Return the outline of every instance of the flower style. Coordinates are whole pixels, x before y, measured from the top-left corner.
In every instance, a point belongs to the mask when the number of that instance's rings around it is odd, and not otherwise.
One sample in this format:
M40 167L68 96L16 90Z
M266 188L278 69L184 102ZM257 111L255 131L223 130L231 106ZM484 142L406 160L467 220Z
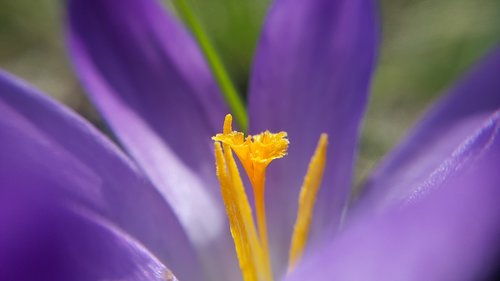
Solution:
M181 280L238 280L241 276L215 172L212 137L218 132L227 109L198 47L183 27L154 0L69 0L67 29L68 43L75 68L91 98L119 140L127 155L79 116L9 74L0 75L0 280L175 280L173 273ZM286 131L291 139L287 157L269 166L266 194L270 257L275 280L476 280L487 276L499 252L500 218L500 175L497 170L500 165L500 51L496 50L449 91L385 159L368 180L363 197L352 206L348 206L352 172L360 125L366 103L378 45L378 28L374 2L370 0L276 0L269 13L255 55L248 98L250 132ZM287 274L286 265L301 183L319 136L324 132L330 137L325 170L314 213L309 242L295 268Z

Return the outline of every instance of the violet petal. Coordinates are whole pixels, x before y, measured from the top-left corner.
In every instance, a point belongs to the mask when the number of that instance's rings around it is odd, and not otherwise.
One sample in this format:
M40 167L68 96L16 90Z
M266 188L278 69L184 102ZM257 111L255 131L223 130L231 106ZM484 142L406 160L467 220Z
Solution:
M465 137L469 135L496 110L500 108L500 55L500 49L496 49L493 53L486 57L482 63L468 74L438 102L412 130L408 135L386 158L369 179L366 185L366 199L375 204L377 209L383 209L392 204L396 204L406 200L429 175L455 148Z
M500 207L498 200L500 193L500 174L498 170L500 163L500 112L496 112L476 134L465 141L449 159L463 160L459 173L454 173L443 181L437 181L434 186L436 191L402 208L393 206L381 214L372 215L368 210L354 219L340 235L326 246L309 256L304 258L303 262L287 280L351 280L355 281L372 280L405 280L409 281L426 280L432 281L447 280L467 281L472 280L485 280L495 269L495 259L500 255ZM441 170L445 175L450 171Z
M49 187L43 192L55 198L80 205L110 221L142 243L164 263L172 269L182 278L189 280L201 280L201 269L191 244L173 212L163 198L133 164L118 148L87 122L66 108L55 102L23 82L5 73L0 72L0 140L1 144L0 163L0 189L19 186L29 182L29 186Z
M315 210L313 225L313 237L327 226L335 228L349 195L360 121L364 111L378 46L378 27L375 2L370 0L277 0L271 9L262 33L253 66L249 99L250 128L252 134L267 129L274 131L287 131L290 139L289 153L284 160L277 160L270 165L267 186L268 215L272 252L282 255L274 258L277 267L283 270L287 257L292 229L296 214L299 190L309 162L321 133L326 132L330 138L326 170Z
M224 212L218 193L218 183L214 172L213 145L210 137L220 130L224 115L228 112L201 52L184 28L156 0L70 0L68 6L68 43L75 68L91 98L122 144L172 206L192 241L201 246L207 246L222 233L226 234Z
M171 272L139 243L105 220L83 208L78 208L74 205L70 207L58 201L63 198L48 196L53 187L39 182L32 182L31 186L25 186L18 183L14 186L3 184L0 193L0 261L0 280L28 281L32 280L49 281L79 280L83 281L100 280L125 280L129 281L164 280Z

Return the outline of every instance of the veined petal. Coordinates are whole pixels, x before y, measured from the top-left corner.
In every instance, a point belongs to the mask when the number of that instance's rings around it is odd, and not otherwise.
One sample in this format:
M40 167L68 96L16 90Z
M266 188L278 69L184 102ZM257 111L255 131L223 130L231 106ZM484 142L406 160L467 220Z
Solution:
M5 73L0 73L0 191L22 185L28 180L33 189L38 186L47 188L42 192L70 204L78 204L110 221L141 242L165 264L177 272L178 277L193 280L201 280L201 267L190 243L175 215L162 197L129 160L112 143L85 121L70 111L29 86Z
M75 205L64 205L60 197L49 196L52 186L37 182L32 182L30 187L17 182L13 187L3 182L0 192L0 259L0 279L24 281L33 280L61 281L70 280L80 281L101 280L125 280L129 281L150 280L167 280L166 276L173 276L164 265L160 262L140 244L107 221Z
M474 69L431 109L402 142L391 152L368 180L366 187L366 197L362 200L368 200L375 204L377 209L382 209L392 204L396 204L406 200L415 190L456 147L465 137L469 135L496 110L500 108L500 55L500 49L498 49L484 59L483 63Z
M382 280L405 280L409 281L426 280L432 281L447 280L467 281L472 280L486 280L495 268L500 249L500 207L498 200L500 193L500 175L497 170L500 165L500 113L497 113L473 136L464 142L449 159L457 159L456 154L464 156L460 172L447 177L444 181L435 182L436 191L402 208L393 205L382 214L374 215L367 210L352 220L343 233L316 253L308 257L287 280L351 280L355 281ZM444 174L450 171L440 170Z
M284 268L293 224L296 213L299 190L309 162L321 133L327 133L331 140L323 183L323 187L319 193L313 221L313 236L326 226L336 229L342 211L349 196L355 148L357 143L360 121L364 111L378 45L378 31L375 2L370 0L277 0L270 11L262 33L253 66L249 99L249 107L251 133L267 130L288 132L290 140L289 153L286 160L271 164L268 174L267 194L269 221L272 252L284 255L273 259L278 260L280 269Z
M216 192L218 187L213 167L212 145L210 138L227 112L208 68L197 46L182 26L155 0L69 0L68 41L72 60L81 79L90 96L122 144L172 206L192 241L199 246L209 246L222 233L226 234L222 203Z

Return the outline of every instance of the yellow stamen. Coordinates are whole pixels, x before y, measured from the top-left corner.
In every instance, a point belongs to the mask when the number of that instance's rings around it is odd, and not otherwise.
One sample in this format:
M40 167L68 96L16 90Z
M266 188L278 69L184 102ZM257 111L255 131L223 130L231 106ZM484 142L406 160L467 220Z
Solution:
M254 195L261 253L259 259L263 261L264 270L263 273L266 280L272 280L272 271L270 263L266 218L265 213L265 172L267 167L272 160L285 156L289 144L286 132L281 132L277 134L273 134L268 131L255 136L249 136L245 138L243 133L232 131L232 116L229 114L225 117L223 133L213 137L213 141L218 141L224 143L224 151L226 151L226 147L230 147L235 152L243 166L248 176L254 191Z
M243 133L232 130L232 117L229 113L224 120L223 134L214 135L217 175L220 182L223 198L229 220L231 230L244 281L273 281L269 250L265 210L265 180L267 166L274 160L286 156L289 143L286 132L272 133L266 131L257 135L245 137ZM323 133L311 162L301 190L299 209L290 252L290 269L300 256L306 244L315 199L323 173L326 160L327 135ZM258 237L250 207L232 152L235 152L248 176L254 192L258 231Z
M259 259L261 255L261 251L256 232L250 207L233 157L229 148L225 146L223 154L220 143L215 143L216 168L217 174L221 187L221 191L227 214L229 220L231 233L233 238L244 281L257 281L262 279L259 276L263 271L262 261Z
M296 263L300 258L303 252L308 239L309 231L313 213L314 206L321 181L326 163L326 157L328 138L327 134L322 134L314 154L309 164L308 170L301 188L297 217L292 238L289 255L288 271L292 270Z

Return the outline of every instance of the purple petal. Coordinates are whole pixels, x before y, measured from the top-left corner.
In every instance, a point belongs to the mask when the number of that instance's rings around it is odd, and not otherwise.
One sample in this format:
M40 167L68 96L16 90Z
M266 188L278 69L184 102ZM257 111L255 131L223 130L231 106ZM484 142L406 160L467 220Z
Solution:
M500 165L500 113L496 113L477 134L469 139L455 153L465 156L464 162L467 167L438 184L440 190L403 208L393 207L382 215L371 216L368 211L358 218L329 245L306 258L302 264L287 280L351 280L355 281L370 280L404 280L408 281L427 280L431 281L446 280L485 280L491 274L500 252L500 207L498 200L500 193L500 175L497 170Z
M366 0L333 1L329 0L279 0L274 3L263 30L253 67L250 97L250 125L252 134L267 129L274 131L287 130L291 142L288 157L271 164L267 190L271 238L271 245L277 247L272 251L286 254L296 214L299 190L309 162L321 133L326 132L330 137L330 142L327 165L322 189L319 195L314 218L315 227L335 226L346 203L350 188L355 148L357 143L360 121L364 111L378 44L378 31L374 1Z
M2 185L0 192L0 262L0 280L9 280L24 281L33 280L48 281L79 280L83 281L98 280L163 280L169 272L161 263L138 243L107 221L81 208L65 206L56 200L61 198L47 196L46 192L50 192L53 186L45 186L36 181L30 186L19 185L13 186Z
M437 104L427 114L408 135L405 140L394 149L370 178L366 186L367 190L367 200L374 201L378 208L382 209L392 204L407 200L410 195L456 147L464 138L472 133L491 113L500 108L500 56L500 49L497 49L494 53L490 54L481 65L472 71L458 84Z
M89 124L68 110L22 82L4 73L0 73L0 189L22 185L48 187L44 193L69 203L81 205L116 225L140 241L164 263L174 270L182 278L189 280L201 280L200 267L191 245L173 212L162 197L126 157L110 142Z
M210 137L220 130L226 109L208 68L196 44L180 24L169 15L156 0L72 0L69 1L68 40L72 59L77 72L93 100L123 145L165 197L179 217L189 236L197 245L206 246L222 232L226 234L222 204L217 192L218 186L214 172L213 147Z

